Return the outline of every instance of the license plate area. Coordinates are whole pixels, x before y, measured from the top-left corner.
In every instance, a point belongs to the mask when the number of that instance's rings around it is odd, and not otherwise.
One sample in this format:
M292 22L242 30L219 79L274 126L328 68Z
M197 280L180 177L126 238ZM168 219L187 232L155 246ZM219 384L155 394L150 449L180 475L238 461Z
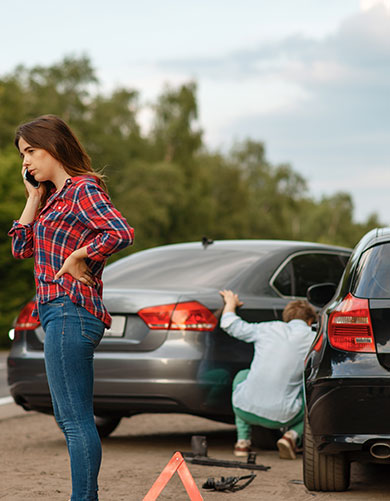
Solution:
M111 329L105 329L104 336L104 338L120 338L124 337L126 321L126 316L118 315L112 315L112 324L110 328Z

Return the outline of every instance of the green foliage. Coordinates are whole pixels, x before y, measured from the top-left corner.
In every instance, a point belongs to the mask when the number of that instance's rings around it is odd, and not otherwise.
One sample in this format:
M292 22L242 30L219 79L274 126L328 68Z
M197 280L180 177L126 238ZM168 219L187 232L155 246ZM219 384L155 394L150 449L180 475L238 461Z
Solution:
M7 339L8 331L17 312L34 290L33 272L33 263L31 259L16 262L13 258L11 252L11 240L7 234L13 220L18 218L25 201L24 185L20 181L20 158L13 147L0 150L0 270L1 281L0 296L0 345L4 346Z
M202 144L202 135L200 130L195 130L192 123L197 119L196 86L193 82L186 85L182 85L177 91L168 87L158 100L154 108L155 112L155 121L151 136L158 156L169 162L177 162L188 169L194 164L194 154L198 151Z
M252 139L234 145L228 154L208 151L203 142L202 133L197 123L196 83L190 82L177 88L166 87L153 105L153 117L150 132L142 135L139 119L139 94L135 89L118 88L109 93L99 93L99 83L88 57L67 57L53 66L28 68L20 66L0 79L0 268L2 284L0 292L0 345L7 346L7 333L20 307L34 292L32 260L17 261L12 257L10 239L7 234L13 220L19 217L25 202L24 187L20 177L21 161L12 143L17 125L40 115L51 113L59 115L71 125L91 156L95 169L104 170L113 202L135 229L136 245L110 258L116 259L130 252L162 244L184 241L199 240L205 235L213 239L256 238L295 239L353 246L367 230L381 225L375 214L362 223L354 222L352 199L348 193L339 193L317 200L310 196L305 180L287 164L273 165L267 160L264 143Z

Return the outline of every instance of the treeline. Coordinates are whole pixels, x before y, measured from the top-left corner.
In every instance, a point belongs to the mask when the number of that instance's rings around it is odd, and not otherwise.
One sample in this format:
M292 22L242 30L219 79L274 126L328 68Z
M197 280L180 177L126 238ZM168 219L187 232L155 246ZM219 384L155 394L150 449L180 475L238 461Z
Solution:
M354 222L352 197L347 193L339 193L315 201L308 191L305 179L288 164L272 165L267 159L262 141L249 140L233 145L229 153L211 151L206 147L197 120L196 84L192 82L177 88L166 87L152 106L152 120L148 133L143 133L140 124L140 96L137 90L119 87L108 93L102 92L90 59L71 57L49 67L32 67L18 66L13 72L0 78L0 263L0 345L7 345L7 334L13 319L22 304L33 295L32 260L16 262L12 257L7 232L13 220L19 217L25 201L24 187L20 177L21 160L13 144L14 133L18 124L48 113L59 115L71 125L91 156L95 170L104 169L112 199L136 231L136 245L126 252L167 243L199 240L205 235L213 239L258 238L296 239L353 246L366 231L380 224L375 214L362 223Z

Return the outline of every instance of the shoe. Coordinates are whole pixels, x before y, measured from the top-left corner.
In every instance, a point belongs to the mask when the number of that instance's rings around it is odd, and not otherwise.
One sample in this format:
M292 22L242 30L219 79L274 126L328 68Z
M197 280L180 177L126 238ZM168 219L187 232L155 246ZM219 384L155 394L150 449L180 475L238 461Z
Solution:
M287 432L277 441L277 445L279 452L279 457L282 459L296 459L296 454L297 450L295 438Z
M246 439L239 439L236 443L234 447L234 455L240 457L244 457L248 455L251 450L251 441Z

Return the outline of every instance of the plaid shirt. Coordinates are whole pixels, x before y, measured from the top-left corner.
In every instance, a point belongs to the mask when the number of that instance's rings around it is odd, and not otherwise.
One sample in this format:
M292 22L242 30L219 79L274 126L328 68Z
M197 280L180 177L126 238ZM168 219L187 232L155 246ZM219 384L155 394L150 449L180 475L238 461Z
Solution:
M111 318L102 302L102 273L107 257L132 243L134 232L125 219L114 207L105 191L100 187L92 176L83 175L68 179L60 192L53 193L37 217L31 224L23 225L16 220L8 234L13 237L12 250L14 257L22 258L34 257L35 263L34 272L37 291L37 302L46 303L66 293L73 302L82 306L91 313L103 321L107 328L111 325ZM86 262L93 274L96 286L88 286L66 273L56 280L55 275L62 266L66 258L75 250L86 245L87 255ZM32 314L37 317L37 306Z

